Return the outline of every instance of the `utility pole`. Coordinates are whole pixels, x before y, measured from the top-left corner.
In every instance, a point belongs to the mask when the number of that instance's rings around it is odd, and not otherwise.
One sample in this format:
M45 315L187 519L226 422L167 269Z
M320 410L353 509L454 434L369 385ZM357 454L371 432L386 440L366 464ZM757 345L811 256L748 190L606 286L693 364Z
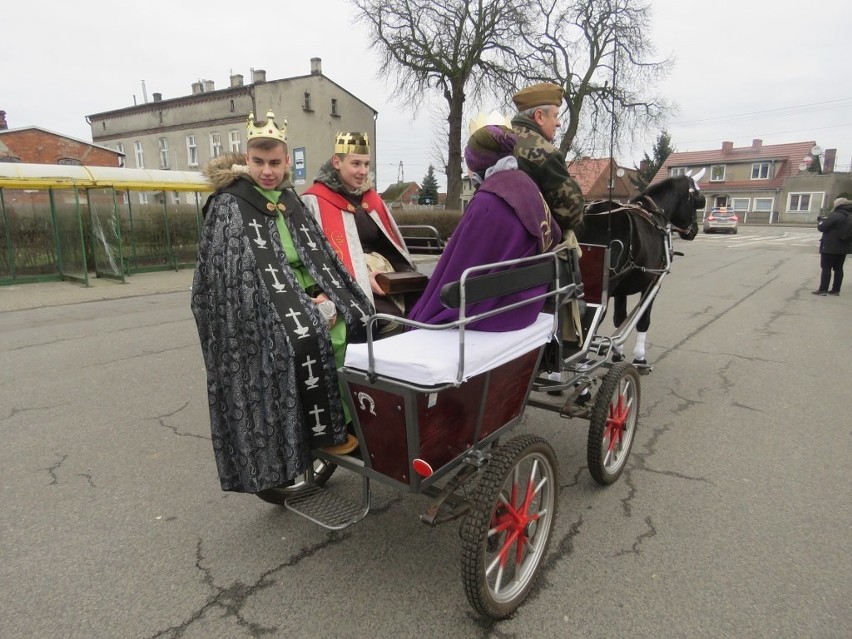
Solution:
M400 184L404 182L404 172L403 161L400 161L398 167L398 173L397 180Z

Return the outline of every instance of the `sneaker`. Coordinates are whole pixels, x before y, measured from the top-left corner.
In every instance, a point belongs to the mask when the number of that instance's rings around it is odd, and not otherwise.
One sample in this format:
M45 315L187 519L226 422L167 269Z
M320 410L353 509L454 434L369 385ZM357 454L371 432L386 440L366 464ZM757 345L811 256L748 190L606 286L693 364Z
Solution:
M826 291L816 290L817 291L812 291L812 294L822 296L826 296L828 293Z
M318 449L325 453L335 455L344 455L350 453L356 449L359 445L357 438L350 434L348 434L348 438L344 443L332 446L325 447Z
M839 296L839 291L828 291L828 295Z

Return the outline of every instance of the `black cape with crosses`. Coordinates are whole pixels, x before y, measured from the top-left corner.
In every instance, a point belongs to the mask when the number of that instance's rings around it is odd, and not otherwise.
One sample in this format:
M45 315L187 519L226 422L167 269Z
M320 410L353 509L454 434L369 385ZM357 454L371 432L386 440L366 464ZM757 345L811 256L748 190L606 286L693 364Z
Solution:
M205 363L213 450L223 490L253 493L283 484L309 468L312 448L346 441L346 431L333 351L326 323L307 293L302 290L284 254L275 220L281 213L302 262L319 287L336 305L339 321L346 322L348 342L364 339L364 318L372 312L371 306L292 189L283 191L276 208L243 177L231 185L213 194L205 206L205 220L200 240L191 301Z

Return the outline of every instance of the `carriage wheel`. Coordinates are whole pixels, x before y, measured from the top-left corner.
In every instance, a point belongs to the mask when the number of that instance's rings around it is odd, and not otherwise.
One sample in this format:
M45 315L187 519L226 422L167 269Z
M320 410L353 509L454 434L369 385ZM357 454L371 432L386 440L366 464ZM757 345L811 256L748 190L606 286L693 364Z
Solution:
M280 486L260 491L255 495L266 502L278 505L283 505L286 499L305 488L308 484L307 473L298 476L292 484L285 486ZM313 462L314 470L314 477L312 485L317 486L322 486L328 481L338 465L315 458Z
M640 401L640 389L638 372L630 362L621 362L612 367L606 375L597 394L591 415L587 449L588 464L591 475L599 484L607 485L616 481L622 472L631 449L637 424Z
M462 525L461 536L463 541L462 576L468 601L480 614L496 619L506 618L519 606L528 594L549 543L557 509L558 475L556 456L551 446L542 438L530 435L516 437L498 448L485 468L470 511Z

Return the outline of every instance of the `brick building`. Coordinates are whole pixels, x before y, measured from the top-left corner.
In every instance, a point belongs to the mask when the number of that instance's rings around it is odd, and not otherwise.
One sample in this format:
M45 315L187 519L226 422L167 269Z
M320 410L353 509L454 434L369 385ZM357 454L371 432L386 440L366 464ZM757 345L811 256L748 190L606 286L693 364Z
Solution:
M38 164L82 165L115 167L123 165L123 156L115 150L66 136L35 126L12 129L6 127L5 111L0 111L0 162L16 162Z

